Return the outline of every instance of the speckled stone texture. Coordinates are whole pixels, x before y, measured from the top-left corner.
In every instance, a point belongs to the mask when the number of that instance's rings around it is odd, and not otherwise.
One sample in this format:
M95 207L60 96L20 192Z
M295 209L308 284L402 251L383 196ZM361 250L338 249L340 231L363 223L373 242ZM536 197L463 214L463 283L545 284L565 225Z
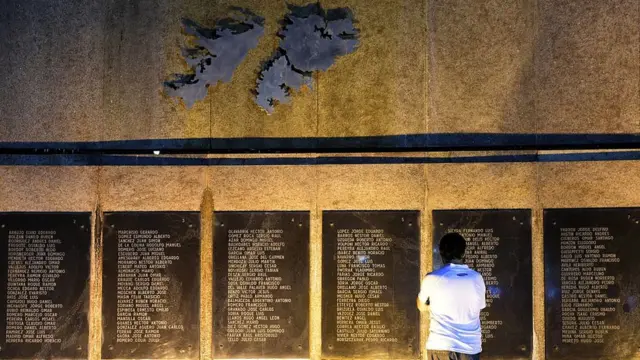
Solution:
M631 161L613 162L569 163L564 162L540 164L538 168L538 192L541 206L545 208L610 207L635 207L640 206L640 163Z
M317 125L317 88L313 91L304 90L292 93L290 104L282 104L278 106L274 113L270 116L255 103L255 96L252 92L256 87L256 82L264 61L272 57L281 39L276 35L282 28L280 22L289 11L286 2L279 1L243 0L239 1L229 0L223 0L211 5L218 14L224 14L229 6L238 6L248 8L265 18L265 34L261 39L257 48L249 53L244 61L236 71L232 82L228 84L222 84L209 92L209 99L212 107L211 118L211 132L213 137L290 137L299 136L304 137L315 136ZM309 2L299 0L288 2L294 5L304 5Z
M315 74L313 91L294 92L291 103L279 106L270 117L254 103L253 90L263 61L273 55L279 43L280 21L288 11L286 2L275 0L196 0L128 1L122 0L44 3L38 0L8 1L0 10L0 49L0 76L5 80L0 91L0 141L97 141L159 138L324 137L471 132L530 133L638 133L640 129L640 4L637 0L593 1L538 1L404 0L400 1L328 0L321 3L324 8L350 7L361 33L358 51L340 58L327 72ZM232 81L209 89L207 97L189 110L162 93L162 83L173 74L189 70L180 52L185 40L180 21L185 17L209 27L228 15L231 5L248 8L266 19L265 34L234 72ZM307 5L308 1L294 0L292 5Z
M125 139L188 138L209 137L211 105L207 100L197 104L189 110L163 93L163 83L171 74L184 72L189 69L181 55L185 37L182 31L181 18L188 18L207 26L200 20L211 20L211 3L199 0L185 2L173 0L154 1L150 0L134 1L111 0L106 2L106 18L104 26L104 63L103 68L104 86L102 90L106 122L102 125L101 140Z
M103 167L99 169L98 194L101 212L134 211L201 211L201 214L208 214L211 203L207 186L208 173L206 169L197 167ZM211 281L211 253L210 249L211 229L211 217L201 215L200 272L200 316L201 320L200 343L202 344L203 335L211 334L203 329L207 329L206 314L211 314L210 287L204 286ZM96 289L93 294L92 303L99 310L102 305L102 251L100 246L96 252L95 275L94 280ZM98 340L91 343L92 352L90 358L92 360L100 359L102 342ZM98 333L101 340L102 328L101 316L93 316L92 321L94 332Z
M79 141L99 139L100 126L105 120L103 110L103 65L104 61L103 22L106 13L103 0L77 1L3 1L0 7L0 75L2 82L0 89L0 141Z
M640 3L636 0L625 0L586 2L578 0L564 1L540 0L539 4L537 44L535 63L537 129L542 133L584 132L589 133L640 133L640 25Z
M0 211L46 212L50 211L67 212L90 212L95 210L98 202L98 187L99 169L94 167L18 167L2 166L0 170Z
M310 304L309 313L309 351L311 358L319 358L320 354L321 289L321 252L322 248L321 237L320 213L317 206L316 193L316 181L318 168L305 166L232 167L214 167L209 170L209 181L208 185L211 189L212 206L210 211L310 211L310 228L309 261L310 284L309 291ZM211 337L201 339L204 359L209 359L211 355ZM310 326L316 322L319 326ZM209 325L213 318L209 317ZM212 328L210 324L207 331Z
M640 207L640 163L631 161L620 161L618 162L571 163L547 163L538 165L538 226L538 237L534 236L534 243L542 244L542 209L549 208L586 208L609 207ZM534 320L539 324L544 322L543 304L544 300L544 284L537 280L534 284L534 301L540 311L534 311ZM544 340L539 339L545 334L541 333L538 339L539 359L544 358L545 351ZM534 282L536 275L542 276L542 268L538 272L534 266ZM638 353L632 359L640 359L640 353Z
M92 232L91 277L93 279L90 285L90 305L89 314L99 314L101 290L96 264L102 259L99 257L100 247L95 235L95 229L96 219L95 212L98 206L98 189L99 169L95 167L14 167L2 166L0 170L0 211L5 212L91 212ZM101 333L99 326L99 316L90 315L89 324L89 359L99 359L94 356L96 350L100 348Z
M211 185L214 210L225 211L252 210L306 210L311 212L310 271L310 359L320 359L321 349L321 266L322 243L321 224L321 210L369 210L408 209L419 210L423 207L424 191L423 166L370 166L364 165L351 167L333 166L322 167L312 166L229 167L219 167L211 168ZM201 339L205 343L211 340Z
M534 20L536 6L534 1L499 0L483 1L461 0L434 0L428 2L428 22L429 26L428 45L429 71L429 115L428 132L484 132L531 133L536 131L532 97L533 86L532 79L536 36Z
M205 168L193 167L103 167L100 172L100 186L99 191L101 211L196 211L200 208L207 178L207 172Z
M214 211L271 210L301 210L311 212L310 243L310 325L310 347L310 359L319 360L321 345L321 256L322 252L321 215L322 210L421 210L421 276L432 268L431 212L435 209L504 209L515 208L532 209L534 322L533 359L544 359L544 306L542 212L543 208L580 207L640 207L640 163L632 161L607 162L507 163L477 163L406 165L249 166L175 167L124 166L120 167L0 167L0 211L94 211L102 211L200 211L202 227L201 260L201 359L211 359L211 290L212 238L212 216ZM94 238L92 277L91 314L101 314L101 246L99 238ZM90 360L100 359L101 316L93 315L90 320L91 327ZM428 317L423 315L421 344L426 340ZM428 155L442 158L459 156L455 154L442 153ZM466 153L465 156L484 156L492 153Z
M334 67L318 76L318 136L336 136L407 134L426 132L426 91L427 79L426 75L427 45L425 1L419 0L383 1L372 2L365 0L347 0L341 1L331 0L322 2L325 7L347 6L352 10L357 21L356 25L360 30L360 44L358 50L352 54L338 59Z
M533 289L534 293L533 316L534 326L532 359L543 359L544 351L540 350L540 346L544 346L544 338L543 269L541 232L539 228L539 211L537 207L537 175L538 169L536 163L510 164L480 164L430 164L426 166L427 202L427 223L423 226L428 229L429 250L432 248L432 210L440 209L532 209L532 243ZM472 155L490 155L486 153L475 153ZM431 259L429 258L428 269L432 267Z
M294 93L290 104L279 105L270 117L255 104L253 93L261 63L276 51L281 20L288 10L285 1L267 0L57 1L28 0L0 2L0 141L96 141L163 138L328 137L424 133L496 132L501 133L640 133L640 2L636 0L587 1L441 0L323 0L323 8L350 7L361 31L359 50L338 60L327 72L316 74L314 91ZM212 211L249 210L304 210L311 211L310 288L310 344L310 359L319 360L321 345L321 210L421 210L421 276L431 269L431 210L436 209L483 209L520 208L533 209L534 359L544 359L544 295L542 247L542 209L557 207L640 207L640 163L631 161L610 162L498 163L407 165L147 167L0 167L0 211L125 211L178 210L201 211L201 359L211 359L211 315ZM246 7L265 18L265 34L233 74L233 80L210 89L206 98L189 110L162 94L162 85L169 75L189 70L179 51L184 44L180 21L186 17L208 27L229 14L229 6ZM91 360L100 359L101 253L99 238L94 238L91 296ZM423 316L420 341L426 341L427 317ZM303 6L309 1L295 0L290 3ZM444 157L456 154L432 154Z

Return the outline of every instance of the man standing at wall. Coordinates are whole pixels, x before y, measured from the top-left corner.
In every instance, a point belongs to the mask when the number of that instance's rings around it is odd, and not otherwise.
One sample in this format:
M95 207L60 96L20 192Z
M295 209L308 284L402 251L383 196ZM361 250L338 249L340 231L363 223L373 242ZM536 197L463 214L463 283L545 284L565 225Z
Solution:
M459 233L449 233L442 237L439 246L439 251L445 266L428 274L422 281L417 303L420 311L430 311L430 328L426 348L428 352L428 360L479 360L482 349L480 311L486 307L485 295L486 291L484 280L480 274L462 263L467 243Z

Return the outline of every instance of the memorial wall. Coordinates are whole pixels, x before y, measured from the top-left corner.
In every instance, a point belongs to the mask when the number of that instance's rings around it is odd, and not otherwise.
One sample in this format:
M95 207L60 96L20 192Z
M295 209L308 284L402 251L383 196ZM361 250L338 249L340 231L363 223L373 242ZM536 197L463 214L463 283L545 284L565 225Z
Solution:
M0 234L0 359L320 359L424 360L430 315L417 312L415 301L422 276L442 265L437 246L440 236L453 230L468 238L467 263L482 274L487 284L487 307L482 314L484 359L640 359L640 161L640 1L634 0L601 1L329 0L317 2L298 0L109 0L65 1L8 0L0 6Z
M468 239L467 262L482 274L487 285L487 308L482 313L484 358L517 359L637 358L640 347L637 252L640 166L635 161L524 163L458 163L415 165L238 166L204 167L1 167L0 235L1 247L0 358L111 359L423 359L429 318L414 307L420 279L431 269L441 266L436 243L445 232L458 231Z
M515 145L523 137L528 144L558 142L552 135L565 135L563 143L610 142L614 139L594 135L638 134L640 130L640 27L640 10L637 0L600 1L586 4L581 0L562 1L542 0L480 2L460 0L406 0L373 3L367 0L321 0L322 11L345 9L329 22L320 11L306 9L314 1L250 0L175 0L141 1L113 0L61 1L43 6L38 0L8 1L0 10L0 78L5 79L0 91L0 141L8 148L44 147L78 149L120 148L154 150L162 149L299 148L342 146L373 147L472 145L455 134L472 135L471 140ZM315 38L336 19L346 20L344 41L318 39L327 44L316 49L298 41ZM186 100L165 88L166 82L176 87L190 79L178 75L196 75L194 68L200 62L209 71L192 91ZM297 77L282 64L281 50L289 51L287 58L305 76ZM217 31L222 34L228 24L247 36L205 37ZM291 76L281 84L270 84L278 68ZM319 60L293 57L294 50L318 54ZM298 28L282 26L288 22L317 30L308 34ZM227 43L237 43L240 53L229 53ZM319 15L312 25L305 20L304 13ZM363 137L363 144L349 142L351 137ZM198 40L210 47L195 51ZM272 139L269 143L249 139ZM202 57L213 50L215 57Z
M0 283L2 287L0 294L0 336L2 343L0 354L1 358L88 358L89 283L91 232L90 213L3 213L0 217L0 232L3 244L0 253L3 266L0 272Z
M102 324L103 328L102 359L145 358L165 358L169 357L196 358L199 351L199 333L200 327L199 304L200 218L198 212L109 212L104 214L102 234L103 239L102 294Z

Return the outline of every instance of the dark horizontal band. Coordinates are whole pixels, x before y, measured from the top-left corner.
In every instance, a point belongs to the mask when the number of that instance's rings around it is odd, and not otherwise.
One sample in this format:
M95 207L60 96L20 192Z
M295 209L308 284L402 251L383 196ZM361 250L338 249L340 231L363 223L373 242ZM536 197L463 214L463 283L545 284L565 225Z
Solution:
M180 139L149 139L89 142L0 142L0 154L144 154L159 150L167 153L178 154L267 153L323 153L366 152L479 151L535 150L599 149L640 149L640 134L509 134L487 133L441 133L439 134L420 134L381 136L343 137L270 138L202 138Z

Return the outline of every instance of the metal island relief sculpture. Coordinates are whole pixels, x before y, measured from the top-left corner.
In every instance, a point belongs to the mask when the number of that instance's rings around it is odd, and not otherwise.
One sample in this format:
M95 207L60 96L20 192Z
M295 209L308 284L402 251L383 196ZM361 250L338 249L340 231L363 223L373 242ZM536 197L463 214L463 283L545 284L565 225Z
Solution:
M213 29L205 28L188 19L183 19L183 26L185 33L196 37L196 47L183 49L182 53L186 62L191 68L193 72L188 74L176 74L175 79L164 83L166 93L170 96L182 98L187 108L191 108L195 102L206 98L208 86L215 86L219 81L230 82L234 71L244 59L250 50L256 47L260 38L264 33L264 19L245 9L233 8L240 14L235 18L227 18L219 20Z
M273 113L275 104L289 102L290 95L292 90L298 90L304 85L311 87L313 83L312 72L317 71L326 71L334 64L337 57L354 52L357 48L359 31L355 28L353 15L348 8L340 8L325 10L317 3L305 6L299 6L289 5L290 13L285 16L282 29L278 34L281 39L279 48L271 59L265 63L257 81L256 96L255 102L269 113Z
M335 62L337 57L353 53L359 44L359 31L355 26L354 16L349 8L323 9L319 3L313 3L305 6L288 5L289 12L282 21L283 26L277 35L281 38L278 48L271 58L264 63L256 81L257 85L253 92L255 96L255 103L269 114L273 113L277 103L289 103L292 92L300 90L304 86L313 88L313 71L327 71ZM188 109L197 101L205 98L209 86L221 81L229 82L235 70L245 57L249 50L256 47L259 39L264 34L264 19L247 10L241 9L242 19L225 19L218 21L214 29L206 29L188 20L183 21L186 33L197 37L198 48L183 50L183 55L194 73L176 75L176 79L165 83L165 89L169 96L182 98Z

